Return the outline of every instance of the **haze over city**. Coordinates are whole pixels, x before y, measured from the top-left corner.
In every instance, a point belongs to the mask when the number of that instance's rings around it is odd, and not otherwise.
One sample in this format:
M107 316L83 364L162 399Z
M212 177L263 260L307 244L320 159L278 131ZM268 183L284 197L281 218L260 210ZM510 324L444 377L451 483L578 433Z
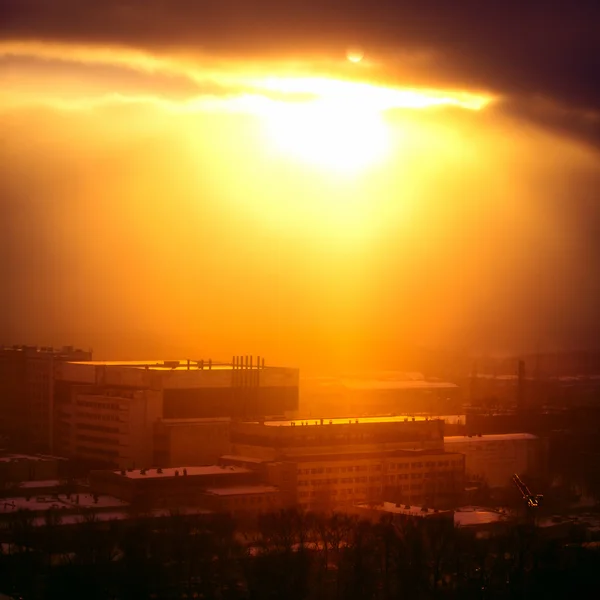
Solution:
M0 36L0 164L1 338L7 343L76 344L94 349L95 356L115 358L261 353L272 362L314 368L320 364L395 363L414 346L474 353L506 354L594 347L598 334L598 166L598 10L594 2L577 2L577 10L538 2L496 4L427 2L418 4L337 2L41 2L7 1L2 5Z

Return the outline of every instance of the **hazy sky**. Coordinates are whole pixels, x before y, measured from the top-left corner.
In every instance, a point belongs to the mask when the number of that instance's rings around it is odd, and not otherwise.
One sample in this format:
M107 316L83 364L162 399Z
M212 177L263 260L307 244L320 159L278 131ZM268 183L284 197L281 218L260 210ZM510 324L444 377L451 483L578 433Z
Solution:
M390 364L410 344L497 353L596 346L600 328L600 162L600 6L598 2L350 1L166 1L3 0L0 6L0 273L1 288L0 343L74 344L93 347L98 357L184 356L226 358L235 353L262 354L270 361L310 366L321 361L347 363L368 357ZM348 48L360 48L359 63L347 60Z

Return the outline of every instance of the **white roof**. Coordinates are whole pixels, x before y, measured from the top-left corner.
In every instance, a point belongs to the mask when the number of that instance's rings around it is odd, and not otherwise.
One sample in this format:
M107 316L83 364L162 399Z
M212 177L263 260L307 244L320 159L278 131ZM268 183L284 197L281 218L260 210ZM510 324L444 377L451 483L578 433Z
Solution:
M250 495L272 493L278 493L279 489L275 486L261 485L248 485L246 486L236 486L220 488L211 488L206 490L206 493L219 496Z
M448 514L452 511L439 510L437 511L433 509L419 506L400 504L398 505L391 502L382 502L384 503L373 506L366 504L358 504L356 508L365 509L369 509L388 513L419 517L429 516L437 514Z
M476 436L477 435L469 436L452 436L444 437L444 444L465 443L490 442L517 440L535 440L539 438L533 434L525 433L511 433L507 434L495 434Z
M0 514L12 513L20 510L41 511L45 511L52 508L59 510L75 510L79 508L91 508L96 509L126 507L130 505L128 503L111 496L98 496L96 502L92 494L72 494L70 497L62 494L57 498L50 496L38 496L27 499L26 497L19 497L7 498L0 500Z
M498 512L483 508L473 507L466 507L455 510L454 517L454 524L463 527L475 526L494 523L508 519L506 515Z
M24 481L18 483L18 488L24 489L33 488L37 489L38 488L52 488L59 487L61 483L59 480L46 480L42 481Z

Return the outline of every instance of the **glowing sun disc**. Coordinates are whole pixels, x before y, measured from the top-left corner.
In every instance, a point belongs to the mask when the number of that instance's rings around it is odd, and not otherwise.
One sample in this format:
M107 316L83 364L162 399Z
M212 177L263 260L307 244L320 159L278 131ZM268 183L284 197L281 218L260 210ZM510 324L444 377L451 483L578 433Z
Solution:
M347 59L351 62L355 63L359 63L363 58L364 56L364 52L359 48L349 48L346 53Z

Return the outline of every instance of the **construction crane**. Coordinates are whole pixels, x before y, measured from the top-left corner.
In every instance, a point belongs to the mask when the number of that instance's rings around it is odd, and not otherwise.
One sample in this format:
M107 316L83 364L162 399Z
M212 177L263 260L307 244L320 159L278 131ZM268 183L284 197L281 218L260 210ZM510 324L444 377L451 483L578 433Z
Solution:
M513 474L512 480L515 485L521 494L523 500L527 509L531 510L539 508L543 501L543 495L538 494L536 495L532 494L527 486L521 479L517 474Z

